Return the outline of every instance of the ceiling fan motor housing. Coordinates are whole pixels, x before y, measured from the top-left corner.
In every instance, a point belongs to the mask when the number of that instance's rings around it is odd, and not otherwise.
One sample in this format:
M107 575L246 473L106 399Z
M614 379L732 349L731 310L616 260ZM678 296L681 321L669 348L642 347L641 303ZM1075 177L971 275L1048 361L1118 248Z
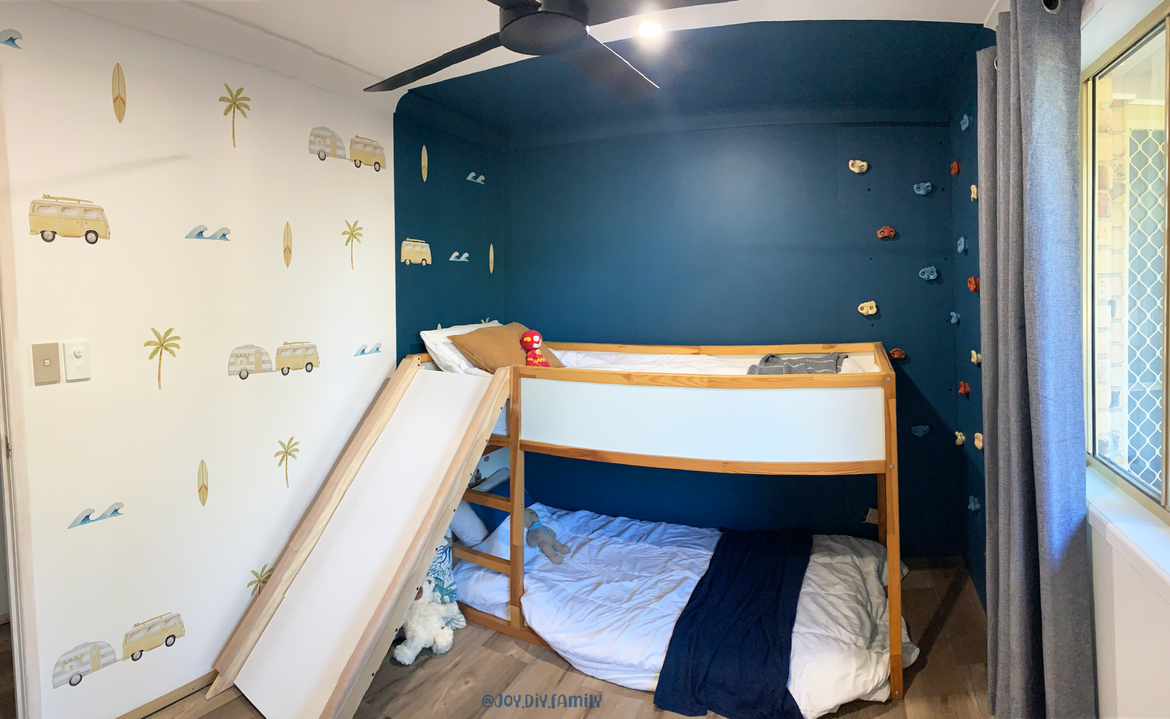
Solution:
M543 0L538 10L528 3L500 9L500 40L504 47L515 52L534 56L557 55L571 50L587 38L588 8L582 0Z

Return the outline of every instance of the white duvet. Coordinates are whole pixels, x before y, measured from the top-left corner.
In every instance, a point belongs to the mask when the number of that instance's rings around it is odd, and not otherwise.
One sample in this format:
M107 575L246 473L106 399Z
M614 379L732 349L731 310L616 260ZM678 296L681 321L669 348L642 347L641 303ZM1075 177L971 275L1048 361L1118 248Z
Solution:
M567 512L535 503L530 506L572 551L561 565L554 565L536 549L526 547L523 610L528 624L574 667L589 675L637 690L654 690L674 624L706 568L719 537L719 531L605 516L585 511ZM888 698L889 633L884 589L885 549L875 542L844 536L814 535L810 564L803 582L793 634L789 688L806 719L822 716L855 699L882 701ZM463 561L454 568L459 599L472 607L505 618L508 597L506 576ZM510 522L504 522L476 549L507 558L510 538ZM903 659L907 667L918 657L918 648L909 642L903 621Z

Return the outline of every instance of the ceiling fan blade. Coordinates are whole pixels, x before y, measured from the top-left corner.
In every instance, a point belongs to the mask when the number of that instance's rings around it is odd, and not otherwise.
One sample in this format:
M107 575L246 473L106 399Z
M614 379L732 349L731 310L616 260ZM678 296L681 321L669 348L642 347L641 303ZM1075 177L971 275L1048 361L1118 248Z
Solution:
M488 37L446 53L432 60L400 73L380 82L365 88L365 92L379 92L397 89L439 72L444 69L487 52L501 46L500 34L496 33Z
M626 104L641 99L656 91L659 87L643 75L618 54L596 39L590 36L576 48L558 56L564 61Z
M531 7L534 10L539 10L541 5L535 0L489 0L487 1L505 10L527 6Z

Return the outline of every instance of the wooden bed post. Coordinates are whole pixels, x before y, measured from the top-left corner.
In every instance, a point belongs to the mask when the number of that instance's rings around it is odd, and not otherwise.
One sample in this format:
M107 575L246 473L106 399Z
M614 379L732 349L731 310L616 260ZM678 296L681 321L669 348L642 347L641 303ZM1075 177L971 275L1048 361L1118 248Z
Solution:
M886 452L887 464L885 475L878 478L885 483L879 491L879 497L883 499L884 541L887 550L888 600L890 655L890 690L892 699L901 699L903 695L901 581L900 532L897 444L896 431L896 403L892 373L888 378L886 390L887 418Z
M512 372L512 381L508 428L510 456L510 529L509 606L508 621L516 630L524 627L521 603L524 585L524 513L525 509L524 454L520 447L521 413L521 377L518 369Z

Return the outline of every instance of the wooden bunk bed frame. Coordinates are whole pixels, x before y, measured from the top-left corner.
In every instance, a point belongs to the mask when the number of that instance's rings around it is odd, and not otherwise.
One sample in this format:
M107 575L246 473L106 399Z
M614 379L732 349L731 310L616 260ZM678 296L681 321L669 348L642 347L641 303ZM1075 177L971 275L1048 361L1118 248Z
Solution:
M887 587L890 647L890 698L896 700L903 697L901 572L900 545L895 375L882 343L758 346L646 346L599 344L546 343L553 350L723 356L839 352L851 354L872 353L878 372L821 375L703 375L518 367L512 368L506 435L491 434L485 454L506 446L510 451L510 494L506 498L469 488L462 494L465 501L510 513L511 545L508 560L459 544L453 545L453 555L509 577L509 617L505 620L460 603L467 620L535 645L551 648L526 624L521 606L524 583L524 539L525 453L532 452L610 463L711 472L775 475L877 475L878 536L887 551L888 581ZM884 393L884 458L860 461L774 462L698 459L600 450L523 440L521 430L524 419L522 387L525 379L533 379L653 387L744 389L787 389L881 387ZM430 362L430 355L420 354L419 362Z

